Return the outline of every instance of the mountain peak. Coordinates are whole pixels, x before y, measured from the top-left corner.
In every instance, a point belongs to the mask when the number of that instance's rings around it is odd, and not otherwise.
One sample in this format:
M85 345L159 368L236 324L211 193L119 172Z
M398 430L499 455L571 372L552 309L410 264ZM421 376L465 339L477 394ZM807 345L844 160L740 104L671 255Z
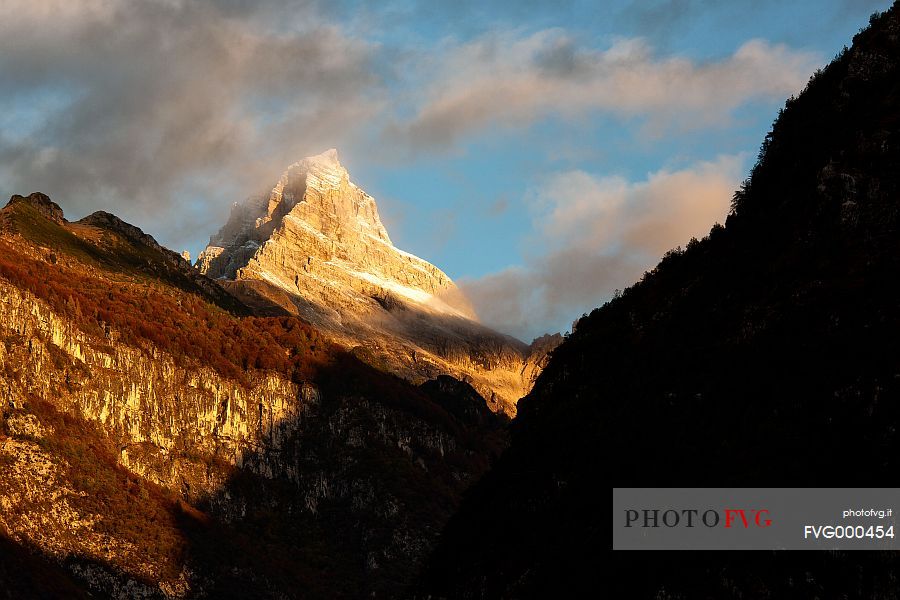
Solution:
M164 249L151 235L147 234L138 227L124 221L120 218L113 214L105 211L96 211L78 220L77 224L89 225L117 233L126 239L133 243L150 247L157 250L164 251Z
M197 267L262 314L285 312L299 315L366 360L417 383L442 373L466 380L483 395L490 408L514 416L516 401L531 389L538 359L526 363L527 345L480 325L471 304L451 279L434 264L395 247L379 217L375 199L351 181L347 170L340 164L336 149L291 164L268 194L250 198L234 206L228 221L197 259Z
M334 148L331 148L317 155L309 156L294 164L306 164L334 168L343 168L339 160L338 150Z
M339 187L342 181L350 179L347 171L339 161L337 149L331 148L317 155L309 156L289 166L285 174L301 174L314 181L307 181L307 185L331 187Z
M340 189L343 184L353 188L357 187L349 181L349 174L345 167L340 163L337 150L332 148L317 155L309 156L292 164L287 168L269 199L269 205L272 209L272 197L279 203L282 199L281 193L286 185L302 180L307 188L323 192ZM288 196L287 202L291 203L295 198ZM372 215L377 221L377 211ZM374 206L374 199L368 203ZM379 221L376 227L381 227Z
M32 192L29 196L13 195L6 206L12 206L16 204L27 204L37 209L47 218L59 224L65 223L64 214L62 209L46 195L40 192Z
M348 172L339 162L337 150L330 149L318 155L308 157L289 166L268 194L254 197L234 206L229 220L198 258L198 266L203 273L218 279L262 279L296 296L315 300L325 306L333 306L335 302L355 309L375 298L389 297L430 309L475 320L474 312L448 276L429 262L395 248L380 219L375 199L350 181Z

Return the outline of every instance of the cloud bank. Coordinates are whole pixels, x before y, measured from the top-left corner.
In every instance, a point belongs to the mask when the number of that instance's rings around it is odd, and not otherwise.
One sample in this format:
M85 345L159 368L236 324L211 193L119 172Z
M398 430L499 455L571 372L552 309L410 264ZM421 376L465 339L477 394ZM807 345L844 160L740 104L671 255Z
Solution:
M714 223L723 221L729 209L732 193L741 180L745 156L721 156L712 162L700 162L680 170L663 170L650 174L644 181L630 182L618 177L599 177L580 171L558 173L548 178L531 199L536 236L529 245L533 249L523 265L480 278L460 281L460 285L473 302L482 322L527 341L545 332L548 323L566 331L574 318L602 304L617 289L623 289L637 280L643 272L654 266L666 251L705 235Z
M491 126L525 127L549 115L575 119L597 112L642 119L649 131L721 125L736 107L757 97L780 98L800 88L815 61L813 56L759 40L749 41L723 60L702 64L678 57L658 57L642 39L622 39L599 51L558 30L497 32L466 42L444 40L429 48L385 48L330 22L318 3L286 0L271 2L160 0L8 0L0 6L0 114L0 179L9 193L39 189L59 198L75 213L114 205L123 217L167 231L167 241L180 242L202 228L214 229L228 203L271 183L289 162L335 145L351 156L397 157L445 151L472 134ZM365 136L380 129L375 142Z
M619 39L604 51L581 46L564 31L553 29L522 37L513 32L492 34L466 44L445 49L444 58L430 68L445 75L426 87L413 118L390 129L392 134L406 137L414 149L448 147L465 135L496 123L517 128L553 114L575 119L593 113L606 113L625 118L643 119L646 132L657 135L666 131L725 125L736 107L756 99L781 99L800 90L819 61L817 56L757 39L746 42L731 55L715 62L697 63L681 57L657 57L645 39Z
M151 222L168 230L169 239L185 237L207 224L196 219L222 220L221 212L205 210L213 201L222 207L272 181L289 162L345 140L358 125L380 109L380 86L371 64L377 48L319 20L312 6L294 2L281 3L95 0L7 0L0 9L0 83L5 91L0 110L16 116L14 122L5 122L0 137L0 177L8 191L26 193L36 188L62 200L74 213L108 206L139 223ZM201 200L192 215L190 199Z

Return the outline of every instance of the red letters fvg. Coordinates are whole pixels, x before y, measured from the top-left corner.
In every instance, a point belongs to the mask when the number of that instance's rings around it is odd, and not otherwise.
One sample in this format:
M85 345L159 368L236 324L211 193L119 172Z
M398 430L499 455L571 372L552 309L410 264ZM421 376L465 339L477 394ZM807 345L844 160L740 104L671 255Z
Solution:
M771 519L767 518L769 514L768 509L750 509L749 519L746 509L725 509L725 528L731 528L735 523L735 519L739 517L740 521L739 525L742 525L744 529L750 528L751 524L757 527L764 528L771 526Z

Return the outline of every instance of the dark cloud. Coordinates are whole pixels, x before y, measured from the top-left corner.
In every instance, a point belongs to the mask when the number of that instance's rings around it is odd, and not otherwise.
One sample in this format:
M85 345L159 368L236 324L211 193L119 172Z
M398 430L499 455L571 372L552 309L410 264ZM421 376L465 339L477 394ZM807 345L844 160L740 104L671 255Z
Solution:
M9 111L21 106L24 99L45 99L50 108L28 114L0 135L0 179L8 194L42 190L61 202L73 215L110 206L175 245L196 237L196 221L180 230L181 214L191 197L207 199L215 223L221 219L220 207L273 181L284 165L344 140L380 106L379 83L372 75L374 48L319 20L312 3L283 1L279 3L103 0L68 2L12 0L0 8L0 84L6 91L0 109ZM194 205L192 219L204 212Z
M562 77L570 77L590 71L588 61L580 54L574 41L568 38L562 37L554 40L545 47L536 51L533 61L537 68L550 75L556 75Z

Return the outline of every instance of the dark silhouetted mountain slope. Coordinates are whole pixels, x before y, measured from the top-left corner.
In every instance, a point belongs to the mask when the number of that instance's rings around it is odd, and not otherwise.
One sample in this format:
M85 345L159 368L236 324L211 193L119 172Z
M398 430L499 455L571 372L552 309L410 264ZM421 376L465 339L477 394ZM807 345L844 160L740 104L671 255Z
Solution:
M616 487L835 487L900 485L900 108L900 8L896 4L855 37L853 45L813 78L799 98L789 100L766 139L750 178L735 196L733 214L705 238L670 253L640 281L584 319L553 355L531 394L520 402L509 451L467 497L459 514L449 523L422 587L424 595L458 598L567 597L564 592L589 589L592 597L673 599L802 598L898 598L900 567L895 554L806 552L694 553L611 552L611 488Z

